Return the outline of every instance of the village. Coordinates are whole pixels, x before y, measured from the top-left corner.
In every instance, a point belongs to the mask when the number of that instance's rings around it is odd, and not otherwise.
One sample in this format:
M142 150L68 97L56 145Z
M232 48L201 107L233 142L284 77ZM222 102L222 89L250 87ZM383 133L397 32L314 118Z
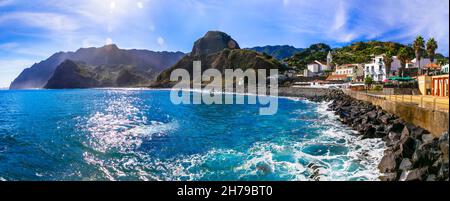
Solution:
M418 37L415 42L416 50L416 58L409 58L405 54L394 55L387 53L376 55L371 55L371 61L366 63L336 64L333 60L333 52L329 51L325 62L316 60L307 64L307 68L300 72L291 71L287 76L294 77L291 87L304 88L339 88L351 91L364 93L375 97L406 102L417 103L421 106L425 106L448 112L449 82L449 66L448 62L437 61L436 59L423 57L423 52L427 51L426 45L422 38Z

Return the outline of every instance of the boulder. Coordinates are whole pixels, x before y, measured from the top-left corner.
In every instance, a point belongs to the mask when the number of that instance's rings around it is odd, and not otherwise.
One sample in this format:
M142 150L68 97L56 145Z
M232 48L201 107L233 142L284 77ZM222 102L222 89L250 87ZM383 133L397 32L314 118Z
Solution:
M403 171L412 169L413 165L411 161L409 160L411 159L405 158L404 158L400 164L399 169Z
M397 173L385 173L383 174L379 177L380 181L395 181L397 178Z
M437 177L435 176L437 175L432 174L428 175L428 176L426 180L427 181L436 181Z
M415 127L417 128L412 131L412 136L417 139L421 139L421 137L423 134L427 134L430 132L428 132L424 129L420 127Z
M379 118L379 119L382 123L386 125L389 124L389 123L392 118L392 116L388 114L386 114L380 117Z
M416 140L415 150L412 157L412 161L415 167L422 167L431 166L437 161L442 154L442 153L437 147L436 143L422 143L418 140Z
M371 120L376 120L377 116L377 112L375 111L370 111L372 112L368 112L367 115L370 119Z
M449 136L448 132L447 132L440 137L438 141L439 145L439 147L443 155L444 163L448 163L449 161Z
M432 143L434 139L434 136L430 134L425 134L421 136L422 142L426 144L428 143Z
M399 181L412 181L423 180L423 176L424 178L426 171L427 173L427 168L420 168L416 169L403 171L400 177Z
M375 135L376 129L371 125L367 125L364 129L365 131L363 135L362 139L369 139L374 138L377 136Z
M441 166L441 167L438 172L438 175L437 176L439 180L443 180L448 181L449 177L449 163L443 163Z
M379 163L378 167L381 173L388 173L395 172L395 169L397 165L396 162L396 157L393 151L387 150L382 158L380 163Z
M400 133L390 132L389 131L388 138L389 140L393 142L396 142L400 140L401 135Z

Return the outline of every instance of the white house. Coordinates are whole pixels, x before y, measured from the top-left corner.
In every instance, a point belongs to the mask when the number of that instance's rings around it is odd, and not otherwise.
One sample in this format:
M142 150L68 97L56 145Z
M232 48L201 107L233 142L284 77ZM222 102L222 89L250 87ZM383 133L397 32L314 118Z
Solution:
M305 69L303 74L304 74L305 77L311 77L319 75L321 75L326 71L332 70L332 55L330 51L327 56L327 61L325 62L323 62L315 60L315 61L308 64L307 65L307 69Z
M441 71L444 73L448 74L449 72L449 64L445 64L447 65L442 66Z
M313 62L314 63L309 63L307 66L308 72L309 70L312 74L313 73L317 74L321 72L321 65L319 63Z
M364 74L363 70L364 66L361 64L343 64L345 65L338 66L333 74L334 75L333 77L339 76L343 76L343 75L347 76L347 80L354 82L358 82L363 80Z
M383 55L378 55L380 56L375 56L372 60L372 62L368 64L365 64L365 69L364 74L365 78L370 77L375 81L382 82L385 78L386 80L386 72L385 65L383 61Z
M405 68L419 68L419 63L416 58L412 60L411 61L408 66L408 63ZM421 70L425 66L431 63L431 60L428 58L421 58L420 62L420 66Z
M390 68L391 75L396 75L396 73L400 68L402 65L401 66L401 61L396 57L398 56L393 56L392 60L393 58L393 60L391 64L391 70Z

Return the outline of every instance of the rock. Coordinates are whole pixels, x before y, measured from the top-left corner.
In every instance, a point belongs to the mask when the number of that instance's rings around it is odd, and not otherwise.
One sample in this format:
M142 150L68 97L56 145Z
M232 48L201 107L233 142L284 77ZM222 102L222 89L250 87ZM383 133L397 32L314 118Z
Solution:
M388 124L392 117L391 115L387 114L384 115L380 117L379 116L379 120L384 124L387 125Z
M203 37L197 40L194 44L191 54L191 56L195 56L206 55L214 53L219 52L224 49L228 48L229 49L240 49L238 43L227 34L222 32L216 31L208 31Z
M385 173L383 174L378 178L382 181L395 181L397 177L397 173Z
M377 112L375 111L370 111L372 112L368 112L367 115L370 119L371 120L376 120L377 116Z
M426 180L427 181L436 181L437 177L435 176L437 175L432 174L428 175L428 176Z
M388 136L389 140L391 140L393 142L399 141L401 136L401 134L392 132L389 132Z
M449 163L445 163L443 164L442 164L440 169L439 169L437 177L438 177L438 180L444 180L448 181L449 177Z
M437 147L436 143L420 143L420 141L416 140L415 152L414 152L412 157L412 161L415 167L423 167L432 166L439 158L442 154L442 153Z
M415 127L417 128L412 131L412 136L417 139L421 139L421 137L423 134L427 134L428 132L422 128L420 127Z
M404 128L404 125L400 123L391 123L393 124L388 124L385 128L385 130L387 133L392 132L401 133L403 128Z
M375 134L375 138L383 138L388 135L386 134L388 133L386 133L382 131L376 131Z
M440 137L438 141L439 145L439 147L443 155L444 163L448 163L449 161L449 136L448 132L447 132Z
M369 139L377 137L375 135L376 129L371 125L367 125L365 129L365 131L363 135L362 139Z
M421 137L424 144L425 142L425 144L433 142L434 138L434 136L430 134L425 134Z
M413 165L411 161L409 160L411 159L405 158L404 158L400 164L399 169L405 171L405 170L409 170L412 169Z
M156 82L161 83L170 82L170 76L175 69L183 69L188 71L191 76L193 72L193 61L201 61L202 67L202 71L209 69L216 69L222 72L232 67L235 68L241 68L257 70L258 69L277 69L280 71L285 71L286 67L279 61L273 58L265 56L265 55L252 50L244 49L240 49L238 43L227 34L222 32L214 31L210 31L203 37L197 40L194 45L190 54L185 56L174 65L162 71L158 76ZM325 98L317 98L317 100L323 99Z
M393 121L391 125L390 130L387 130L387 132L396 132L400 133L404 128L404 125L402 120L401 119L397 119Z
M405 125L403 129L403 131L402 129L400 140L403 141L401 140L406 140L410 135L410 133L407 127Z
M385 127L382 125L376 125L373 127L377 130L375 131L380 131L380 132L385 130Z
M400 177L399 181L412 181L423 180L423 177L426 172L427 172L427 168L420 168L418 169L403 171Z
M380 163L379 163L378 167L381 173L387 173L394 172L396 167L396 158L395 154L391 151L386 151L385 155L382 158Z
M415 151L415 140L413 138L409 137L405 139L407 140L402 140L398 141L402 143L400 145L402 152L402 157L406 158L410 158L414 156L413 155Z

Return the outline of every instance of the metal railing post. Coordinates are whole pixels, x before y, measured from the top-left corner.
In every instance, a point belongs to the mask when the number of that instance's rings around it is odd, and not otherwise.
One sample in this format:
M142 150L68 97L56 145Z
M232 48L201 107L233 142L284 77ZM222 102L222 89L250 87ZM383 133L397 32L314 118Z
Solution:
M436 105L436 99L438 98L434 98L433 103L434 106L433 107L434 110L437 110Z

